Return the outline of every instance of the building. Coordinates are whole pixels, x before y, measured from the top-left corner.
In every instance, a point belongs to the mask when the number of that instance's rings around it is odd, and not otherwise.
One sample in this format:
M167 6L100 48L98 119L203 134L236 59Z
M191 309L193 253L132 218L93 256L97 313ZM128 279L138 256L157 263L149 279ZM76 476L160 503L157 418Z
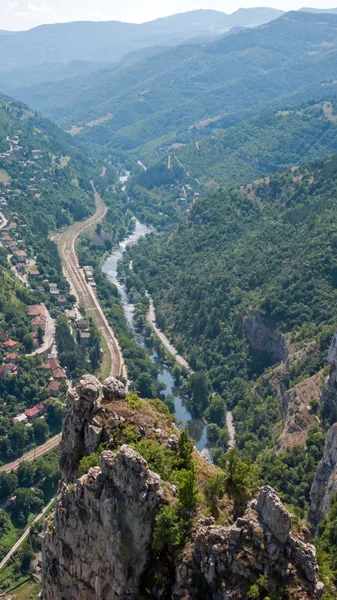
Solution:
M28 419L26 415L23 413L22 413L13 418L13 422L14 424L21 423L27 423Z
M90 324L88 320L84 319L79 319L76 324L79 329L85 330L89 329Z
M57 368L53 370L53 376L55 380L60 380L58 381L66 380L67 378L67 376L65 370L62 368Z
M81 332L80 335L80 345L84 346L88 346L90 342L90 333L88 332Z
M19 345L18 342L10 339L2 344L6 348L14 348L18 346Z
M46 314L46 307L42 304L40 305L30 305L28 308L28 312L27 310L28 317L32 317L31 318L40 316Z
M6 355L5 359L5 363L9 363L16 364L19 359L19 355L15 353L10 353Z
M40 272L37 270L33 270L28 273L30 280L38 280L40 277Z
M61 386L61 382L59 381L53 381L48 385L47 390L51 396L57 396Z

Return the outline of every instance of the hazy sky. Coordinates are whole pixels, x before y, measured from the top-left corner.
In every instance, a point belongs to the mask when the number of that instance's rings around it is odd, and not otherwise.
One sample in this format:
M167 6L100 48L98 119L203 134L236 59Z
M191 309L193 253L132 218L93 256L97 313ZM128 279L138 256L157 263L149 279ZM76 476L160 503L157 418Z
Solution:
M326 8L332 8L337 6L337 0L307 0L269 0L265 2L260 0L206 0L61 0L0 0L0 29L9 29L14 30L27 29L43 23L60 22L78 20L118 20L134 22L142 22L180 12L201 8L215 9L230 13L240 7L267 6L289 10L300 8L304 5L317 7L321 4Z

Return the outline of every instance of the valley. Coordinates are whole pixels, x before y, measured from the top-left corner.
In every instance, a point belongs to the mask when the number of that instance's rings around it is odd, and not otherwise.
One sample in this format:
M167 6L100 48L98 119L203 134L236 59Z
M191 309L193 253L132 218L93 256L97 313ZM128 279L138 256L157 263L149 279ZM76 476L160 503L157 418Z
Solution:
M27 593L41 600L146 600L335 600L337 592L336 492L337 452L337 258L337 69L337 10L305 9L287 12L259 8L237 10L231 15L211 10L197 10L139 24L114 21L44 24L30 31L0 32L0 283L0 595L12 600Z

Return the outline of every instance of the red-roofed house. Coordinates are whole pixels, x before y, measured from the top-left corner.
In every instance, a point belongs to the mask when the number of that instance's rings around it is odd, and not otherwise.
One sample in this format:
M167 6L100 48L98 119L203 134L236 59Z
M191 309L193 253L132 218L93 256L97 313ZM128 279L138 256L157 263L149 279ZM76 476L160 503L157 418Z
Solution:
M5 358L5 363L11 363L16 364L19 358L19 355L15 353L9 353L11 354L7 354L7 356Z
M57 381L53 381L48 385L47 389L50 394L54 396L56 396L61 386L61 382Z
M15 341L10 339L10 340L7 341L3 343L4 347L9 348L16 348L14 347L18 346L18 342Z
M44 403L40 403L31 408L26 410L24 413L27 417L28 419L32 419L37 417L41 415L43 412L45 408Z
M45 316L41 315L38 316L33 318L31 322L33 329L36 330L40 328L43 329L45 329L46 325L46 320Z
M61 368L58 368L53 370L53 375L56 380L63 380L67 379L67 376L65 370Z
M60 363L58 359L49 359L48 361L42 364L41 368L45 369L46 370L50 370L54 371L56 369L60 368Z

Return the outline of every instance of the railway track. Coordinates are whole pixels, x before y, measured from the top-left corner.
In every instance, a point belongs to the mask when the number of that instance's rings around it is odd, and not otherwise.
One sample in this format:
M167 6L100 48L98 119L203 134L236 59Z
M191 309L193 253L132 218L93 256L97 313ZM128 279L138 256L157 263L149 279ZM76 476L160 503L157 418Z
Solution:
M122 375L127 379L125 364L120 347L112 329L107 320L94 290L86 280L84 274L80 268L77 257L76 250L76 243L79 237L88 229L92 227L102 220L107 212L107 208L94 186L92 181L95 196L96 210L95 214L84 221L74 224L55 238L57 242L65 276L69 282L73 294L77 299L79 305L83 306L88 315L92 316L94 322L105 339L109 354L110 374L118 378Z

